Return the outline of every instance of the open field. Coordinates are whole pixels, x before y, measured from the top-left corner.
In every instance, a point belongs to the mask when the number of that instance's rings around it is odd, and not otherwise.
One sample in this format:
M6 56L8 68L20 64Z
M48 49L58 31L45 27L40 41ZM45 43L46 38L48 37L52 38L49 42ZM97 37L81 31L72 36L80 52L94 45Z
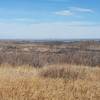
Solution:
M72 41L68 42L64 41L45 41L47 42L40 41L42 42L35 41L37 42L30 41L4 40L0 40L0 100L100 100L100 41L95 41L91 40L85 41Z
M58 65L46 66L42 68L35 68L27 66L20 66L12 67L8 65L4 65L0 66L0 100L100 100L100 68L96 67L88 67L64 64L65 65Z
M13 65L14 66L27 65L37 67L41 67L46 65L59 64L64 63L71 64L93 66L100 66L100 41L93 40L79 41L72 41L68 42L64 41L28 41L20 40L22 41L12 40L0 40L0 64L4 64L4 63Z

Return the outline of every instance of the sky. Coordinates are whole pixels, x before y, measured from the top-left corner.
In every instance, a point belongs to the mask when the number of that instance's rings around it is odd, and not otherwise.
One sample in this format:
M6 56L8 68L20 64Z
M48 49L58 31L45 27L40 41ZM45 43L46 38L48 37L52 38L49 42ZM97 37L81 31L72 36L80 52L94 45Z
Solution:
M0 0L0 39L87 39L89 38L100 39L100 0Z

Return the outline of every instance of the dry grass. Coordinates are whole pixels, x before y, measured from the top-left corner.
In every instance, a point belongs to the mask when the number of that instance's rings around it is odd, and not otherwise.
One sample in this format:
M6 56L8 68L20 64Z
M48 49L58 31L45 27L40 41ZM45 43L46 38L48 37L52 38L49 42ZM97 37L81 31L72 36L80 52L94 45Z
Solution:
M28 65L36 67L42 67L46 65L56 64L58 63L62 64L63 63L72 64L88 66L99 66L100 68L100 41L95 40L77 41L78 40L71 42L73 41L68 42L58 41L40 41L42 42L37 41L37 42L28 41L24 40L26 41L20 40L22 41L12 40L0 40L0 65L5 63L9 64L13 66L19 66L28 64Z
M96 67L94 68L81 66L65 65L57 65L47 66L43 68L37 69L28 66L14 67L15 68L5 65L7 66L2 65L0 68L0 100L100 100L100 68Z
M82 66L77 66L73 65L75 66L69 65L58 65L54 66L56 65L52 66L54 65L47 67L43 67L42 70L41 68L38 74L40 76L52 78L61 78L69 80L70 79L76 80L79 79L85 79L88 75L87 68L86 68Z

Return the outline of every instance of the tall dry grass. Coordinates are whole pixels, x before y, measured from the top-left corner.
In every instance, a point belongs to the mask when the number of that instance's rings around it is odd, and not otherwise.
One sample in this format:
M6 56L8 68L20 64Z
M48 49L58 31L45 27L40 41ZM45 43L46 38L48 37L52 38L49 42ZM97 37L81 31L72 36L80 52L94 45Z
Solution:
M93 68L89 67L72 65L58 65L46 66L42 68L38 69L29 66L25 66L13 67L6 65L2 65L0 68L0 100L100 100L100 68L97 67Z

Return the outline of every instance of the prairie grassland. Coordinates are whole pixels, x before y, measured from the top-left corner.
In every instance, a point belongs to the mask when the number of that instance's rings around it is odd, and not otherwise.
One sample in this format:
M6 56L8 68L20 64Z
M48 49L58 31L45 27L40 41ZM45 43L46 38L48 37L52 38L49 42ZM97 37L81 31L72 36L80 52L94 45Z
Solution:
M66 65L58 65L46 66L42 68L38 69L28 66L22 66L12 67L8 65L2 65L0 68L0 100L100 100L100 68L96 67L92 68L90 67L81 66L71 65L64 64Z
M94 66L92 67L99 66L100 68L100 40L98 41L95 40L75 41L66 42L62 41L47 41L35 42L24 40L19 41L17 40L0 40L0 65L4 64L6 63L11 65L14 66L29 65L35 67L42 67L48 65L60 63L60 64L64 63L71 64L81 65L88 66Z

